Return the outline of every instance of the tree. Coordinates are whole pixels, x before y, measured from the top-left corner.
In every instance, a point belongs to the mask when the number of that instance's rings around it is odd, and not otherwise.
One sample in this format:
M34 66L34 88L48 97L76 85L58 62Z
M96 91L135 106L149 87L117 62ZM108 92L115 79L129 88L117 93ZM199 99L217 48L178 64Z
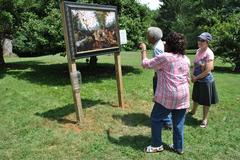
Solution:
M14 19L13 12L12 8L14 8L14 5L12 1L2 0L0 0L0 11L1 9L0 16L0 68L3 68L5 66L5 62L3 56L3 43L5 38L9 38L13 30L13 25Z
M173 31L179 32L184 34L187 38L188 42L188 47L191 48L195 48L196 42L195 40L198 33L194 24L195 17L200 11L202 7L201 1L189 0L162 0L163 4L163 5L159 10L157 15L155 19L158 25L163 31L164 37L169 33Z
M214 53L218 56L222 58L223 62L228 62L234 65L234 71L239 72L240 70L240 27L239 29L240 23L240 13L236 13L238 14L233 14L227 18L224 22L221 22L217 23L210 28L211 33L214 35L213 44L212 42Z
M220 11L206 11L201 14L206 15L208 15L208 17L212 17L208 19L208 24L212 24L210 25L202 25L199 27L203 30L208 30L213 36L213 40L211 44L214 51L214 54L219 57L224 61L222 62L227 62L233 64L234 68L234 71L239 72L240 70L240 30L239 25L240 27L240 20L239 22L240 17L240 13L236 13L228 14L228 16L223 19L220 17L223 16Z
M239 36L240 34L239 29L240 23L239 25L240 1L238 0L203 0L199 1L191 0L163 0L164 5L159 9L159 13L156 19L160 28L162 28L165 35L169 32L174 31L180 32L185 34L187 38L188 42L188 48L196 48L196 39L197 35L202 32L210 32L213 36L212 47L214 51L216 56L220 57L225 62L229 62L235 65L235 71L240 71L240 56L239 49L240 43Z
M231 0L227 1L222 1L221 6L217 5L217 7L210 9L206 9L202 10L201 14L198 15L196 20L195 21L196 26L198 26L198 30L210 32L213 36L212 47L216 56L220 57L223 61L224 62L228 62L234 65L234 70L239 72L240 70L240 27L239 29L240 23L240 2L235 0Z
M13 50L17 55L22 56L37 56L49 54L55 54L59 52L63 52L65 50L63 33L62 28L60 8L59 9L60 0L13 0L0 0L0 40L10 37L13 41ZM119 19L119 24L121 29L126 29L128 36L128 44L123 46L126 50L137 49L139 40L145 39L146 30L150 25L154 23L153 19L152 19L154 12L152 11L144 5L139 4L136 0L122 0L116 1L110 0L78 0L78 2L85 3L93 3L110 5L114 5L118 7ZM0 67L4 65L4 61L2 51L2 45L0 45Z
M57 12L54 8L58 7L56 1L52 0L48 1L42 0L39 1L35 0L0 0L0 43L1 41L0 50L0 68L4 67L5 64L2 51L2 43L6 37L14 40L14 48L16 52L20 54L27 50L27 51L33 48L36 49L30 52L34 52L35 50L44 48L51 49L51 47L48 47L39 45L39 42L34 44L35 41L40 41L40 44L46 44L49 46L55 46L52 43L56 42L55 40L57 39L57 47L63 48L63 40L60 41L59 35L63 37L64 36L55 32L61 32L61 24L60 13L55 13ZM44 34L49 38L45 38L51 43L46 43L46 41L40 36ZM41 31L36 31L35 27L40 30ZM40 35L38 38L37 39L37 35ZM49 29L52 27L54 29ZM37 34L40 32L42 34Z
M60 10L55 8L52 5L54 4L49 4L49 6L43 10L43 13L47 13L49 14L40 15L35 14L37 13L31 12L27 12L21 13L22 20L23 22L15 33L13 33L14 41L14 50L18 55L23 56L37 56L49 54L54 54L65 51L64 50L64 40L62 27Z

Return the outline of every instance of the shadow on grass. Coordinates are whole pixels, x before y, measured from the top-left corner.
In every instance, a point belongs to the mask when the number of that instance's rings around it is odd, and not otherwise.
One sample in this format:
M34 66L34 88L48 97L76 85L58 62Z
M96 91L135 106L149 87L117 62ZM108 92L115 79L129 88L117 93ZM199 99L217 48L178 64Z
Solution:
M141 113L130 113L132 114L120 115L113 115L112 117L117 120L121 120L125 125L132 126L150 126L150 119L148 115Z
M137 135L133 136L127 135L116 138L112 136L111 135L111 131L110 129L106 131L107 133L107 137L109 141L110 142L117 145L125 147L130 147L136 150L144 152L144 148L151 144L151 137L141 135ZM169 145L163 142L162 144L165 150L172 152L172 151L169 147Z
M201 122L201 120L199 120L193 117L192 115L188 114L187 113L185 121L185 125L191 126L195 128L198 127L199 127L199 126Z
M65 85L70 84L70 81L68 69L68 65L67 63L57 64L46 64L41 62L29 61L23 61L25 62L20 62L8 63L7 70L2 76L4 76L4 74L8 74L11 75L16 78L25 80L34 83L50 85L56 86L60 85ZM115 68L114 64L102 63L98 63L96 66L92 67L85 63L77 63L77 68L81 73L82 77L82 81L83 83L87 83L91 82L98 83L106 79L115 79ZM135 68L131 66L122 66L122 74L125 75L129 73L137 74L141 74L141 69Z
M144 148L151 143L151 138L146 136L140 135L132 136L128 135L122 136L118 138L112 137L111 135L111 131L109 130L105 131L107 132L107 137L109 141L110 142L114 144L126 147L131 147L135 150L139 150L144 151Z
M129 113L131 114L119 115L112 115L113 119L120 120L122 121L125 125L134 127L139 126L146 126L150 127L150 117L148 115L141 113ZM185 121L185 125L188 125L194 127L198 127L200 125L201 121L188 114L187 113Z
M234 72L232 68L233 67L225 67L219 66L215 66L214 68L214 72L221 73L226 73L239 74L240 72Z
M6 70L7 71L4 67L3 69L0 69L0 79L4 78L6 74Z
M74 104L69 104L63 107L52 109L42 113L37 112L35 115L38 116L49 119L50 120L58 120L56 121L63 124L67 123L71 123L75 124L77 122L75 121L64 118L67 116L75 112L75 109ZM96 100L82 99L82 107L85 108L89 108L94 106L98 104L104 104L102 105L108 104L106 105L111 105L110 103L104 102L100 100Z

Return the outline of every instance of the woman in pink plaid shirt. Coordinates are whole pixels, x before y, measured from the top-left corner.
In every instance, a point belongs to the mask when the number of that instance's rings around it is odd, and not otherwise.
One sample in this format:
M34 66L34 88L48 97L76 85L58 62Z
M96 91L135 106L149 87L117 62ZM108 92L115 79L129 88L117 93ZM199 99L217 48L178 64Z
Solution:
M142 58L142 64L144 68L154 69L157 73L158 78L157 87L155 95L155 103L152 110L151 117L152 144L145 149L146 152L151 153L156 152L163 151L162 139L161 135L163 123L162 120L170 113L172 113L173 129L173 144L168 147L180 154L183 154L184 132L184 126L186 111L189 107L190 104L189 99L189 87L190 79L189 75L190 69L190 61L185 54L186 42L183 34L174 32L170 33L166 39L166 52L151 59L147 59L146 45L143 43L140 45Z

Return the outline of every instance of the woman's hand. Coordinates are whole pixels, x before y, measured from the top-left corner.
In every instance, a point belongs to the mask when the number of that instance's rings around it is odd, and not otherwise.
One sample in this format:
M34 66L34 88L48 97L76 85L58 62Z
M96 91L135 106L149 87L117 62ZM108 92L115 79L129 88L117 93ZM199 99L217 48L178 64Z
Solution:
M145 43L141 43L139 47L142 51L146 51L146 44Z
M193 83L197 81L198 80L196 76L192 75L191 78L191 82Z
M141 50L141 56L142 60L146 58L147 58L147 54L146 50L147 52L146 48L146 44L145 43L141 43L139 47Z

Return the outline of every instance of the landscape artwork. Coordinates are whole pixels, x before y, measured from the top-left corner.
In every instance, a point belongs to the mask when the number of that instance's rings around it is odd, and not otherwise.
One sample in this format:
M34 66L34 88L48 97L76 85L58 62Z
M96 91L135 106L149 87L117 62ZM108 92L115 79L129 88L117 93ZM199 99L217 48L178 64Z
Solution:
M116 17L115 12L109 11L102 11L82 10L72 10L72 18L75 44L78 54L79 52L90 51L103 50L107 49L118 48L119 44L117 38L117 34Z

